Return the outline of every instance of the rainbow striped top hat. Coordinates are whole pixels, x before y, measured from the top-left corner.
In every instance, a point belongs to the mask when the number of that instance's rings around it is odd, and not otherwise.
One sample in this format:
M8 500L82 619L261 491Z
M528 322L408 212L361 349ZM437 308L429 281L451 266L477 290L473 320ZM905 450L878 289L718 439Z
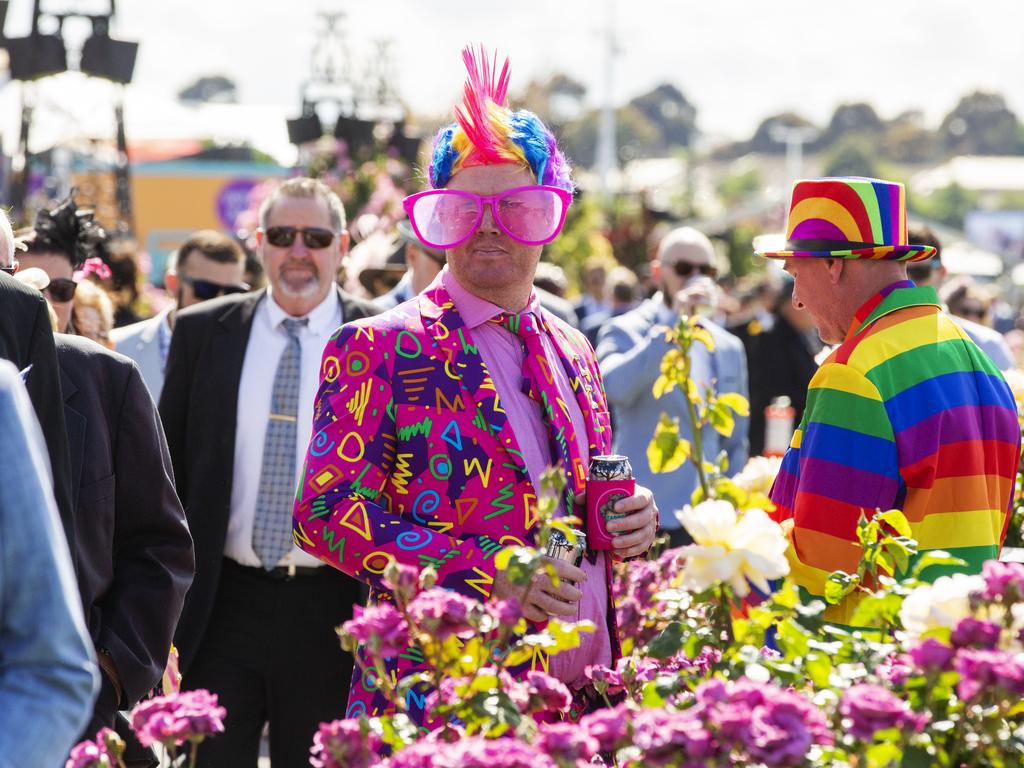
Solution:
M876 260L923 261L935 255L935 247L907 244L906 206L904 186L900 183L860 177L839 177L796 181L794 185L788 219L786 251L758 252L759 256L778 259L797 258L831 258Z

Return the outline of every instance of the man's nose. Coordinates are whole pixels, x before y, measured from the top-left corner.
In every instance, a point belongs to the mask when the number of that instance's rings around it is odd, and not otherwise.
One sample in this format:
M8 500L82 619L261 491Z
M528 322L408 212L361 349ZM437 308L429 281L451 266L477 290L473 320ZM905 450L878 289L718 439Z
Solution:
M484 203L484 210L478 230L482 232L498 233L500 230L496 223L494 218L492 204L490 203Z

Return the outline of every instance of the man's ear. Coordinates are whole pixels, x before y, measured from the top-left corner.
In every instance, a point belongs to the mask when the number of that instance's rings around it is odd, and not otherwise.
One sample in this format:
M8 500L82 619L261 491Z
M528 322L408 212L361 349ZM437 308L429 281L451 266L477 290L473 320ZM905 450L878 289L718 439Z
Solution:
M167 271L164 276L164 282L165 290L172 296L176 296L179 286L179 281L177 273L174 271Z
M844 259L838 258L828 258L824 260L826 269L829 275L830 282L834 285L838 285L841 280L846 264Z

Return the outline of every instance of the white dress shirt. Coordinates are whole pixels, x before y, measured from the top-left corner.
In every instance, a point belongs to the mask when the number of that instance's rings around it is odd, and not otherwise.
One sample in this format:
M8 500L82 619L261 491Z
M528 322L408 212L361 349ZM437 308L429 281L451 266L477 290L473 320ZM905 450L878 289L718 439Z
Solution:
M270 412L273 386L278 364L289 340L281 322L290 316L277 304L268 286L265 300L261 301L254 315L241 374L238 399L233 481L225 555L243 565L257 567L262 565L252 546L253 528L266 431ZM300 332L301 358L295 462L295 483L297 487L311 434L314 401L319 385L322 353L330 337L343 321L341 307L336 290L331 289L324 300L306 316L308 323ZM320 566L322 562L294 546L277 565ZM292 514L290 508L282 514Z

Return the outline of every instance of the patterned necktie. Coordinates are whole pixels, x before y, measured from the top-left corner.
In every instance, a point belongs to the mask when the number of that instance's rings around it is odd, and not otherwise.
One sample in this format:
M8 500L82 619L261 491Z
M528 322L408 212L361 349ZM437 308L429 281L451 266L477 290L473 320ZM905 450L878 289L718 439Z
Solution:
M567 407L556 384L552 369L552 363L548 358L542 340L543 331L537 318L529 310L518 314L502 313L495 321L521 339L525 348L525 354L522 365L523 383L523 392L540 405L543 419L547 427L552 459L560 462L567 475L566 498L566 513L571 514L574 494L572 484L575 463L581 462L574 428Z
M273 384L271 410L267 426L253 530L253 548L266 570L272 570L292 545L292 509L295 493L296 433L301 358L300 329L307 325L308 320L288 318L281 322L289 341L279 361Z

